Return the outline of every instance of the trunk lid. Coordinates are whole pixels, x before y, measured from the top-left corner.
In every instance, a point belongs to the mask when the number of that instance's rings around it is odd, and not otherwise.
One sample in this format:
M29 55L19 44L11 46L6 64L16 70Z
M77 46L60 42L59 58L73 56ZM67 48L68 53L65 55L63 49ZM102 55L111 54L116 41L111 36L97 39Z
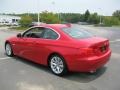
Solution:
M89 48L93 49L93 53L96 55L98 55L98 56L103 54L107 52L109 49L109 40L104 38L97 37L94 37L90 38L78 40L79 42L79 47L82 48Z

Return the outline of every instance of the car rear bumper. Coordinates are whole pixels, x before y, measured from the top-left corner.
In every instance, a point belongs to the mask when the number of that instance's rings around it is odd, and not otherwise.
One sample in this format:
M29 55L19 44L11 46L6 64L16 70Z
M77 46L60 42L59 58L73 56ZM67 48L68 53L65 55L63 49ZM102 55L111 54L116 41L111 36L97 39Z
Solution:
M70 71L83 72L88 72L95 71L100 68L104 66L109 60L111 55L111 50L107 50L109 51L104 54L105 55L97 56L93 57L81 60L82 59L75 60L75 63L71 65L73 66L69 66L73 68L70 68Z

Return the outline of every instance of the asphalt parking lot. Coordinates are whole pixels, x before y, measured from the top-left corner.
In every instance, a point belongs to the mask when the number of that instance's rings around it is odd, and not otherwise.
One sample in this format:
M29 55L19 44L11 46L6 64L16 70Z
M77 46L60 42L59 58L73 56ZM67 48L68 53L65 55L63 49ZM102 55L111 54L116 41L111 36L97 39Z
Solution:
M102 68L95 73L94 74L84 73L70 73L67 75L63 77L59 77L54 75L50 72L48 68L45 67L28 61L18 57L13 57L11 58L6 56L4 52L4 42L6 38L16 35L19 32L15 31L12 31L8 30L5 28L0 28L0 90L120 90L120 27L100 27L84 26L74 25L77 27L81 27L85 29L89 29L89 31L98 36L101 36L109 39L110 40L110 44L112 51L112 55L110 61Z

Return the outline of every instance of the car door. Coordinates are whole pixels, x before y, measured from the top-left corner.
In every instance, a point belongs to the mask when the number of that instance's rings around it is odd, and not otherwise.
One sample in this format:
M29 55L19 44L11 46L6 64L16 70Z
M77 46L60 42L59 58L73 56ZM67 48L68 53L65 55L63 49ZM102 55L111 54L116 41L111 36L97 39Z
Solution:
M23 35L23 36L25 40L26 44L25 48L26 46L26 51L24 53L25 57L29 59L29 60L33 60L35 62L42 64L46 64L47 62L48 55L52 52L50 51L54 51L51 47L51 46L54 47L54 45L59 37L59 36L56 32L49 28L43 27L36 27L38 28L34 28L34 30L29 31L29 34L28 32L24 34ZM26 39L26 35L28 36Z
M44 34L44 28L41 27L37 28L39 27L35 27L28 30L29 31L24 32L21 38L18 38L16 45L16 47L18 51L18 55L27 59L32 60L36 62L40 62L41 57L39 54L39 61L37 57L39 52L38 53L39 49L39 43L36 41L40 41L40 37L41 39L43 32Z
M35 27L37 28L33 28L29 30L24 33L23 34L21 38L17 38L20 39L16 41L18 41L16 47L19 53L18 55L22 57L29 59L27 60L31 60L33 61L41 64L45 64L46 66L48 56L51 52L52 50L55 51L50 47L54 47L54 42L55 44L57 40L55 40L59 38L59 36L56 32L49 28L43 27Z
M41 56L41 58L40 63L44 65L48 64L47 63L48 56L54 51L56 50L54 50L56 46L55 44L59 41L56 39L59 39L59 34L53 30L54 29L44 27L44 32L42 37L39 42L39 40L36 42L39 44L39 48L41 49L37 49L39 53L38 56L36 53L37 57Z

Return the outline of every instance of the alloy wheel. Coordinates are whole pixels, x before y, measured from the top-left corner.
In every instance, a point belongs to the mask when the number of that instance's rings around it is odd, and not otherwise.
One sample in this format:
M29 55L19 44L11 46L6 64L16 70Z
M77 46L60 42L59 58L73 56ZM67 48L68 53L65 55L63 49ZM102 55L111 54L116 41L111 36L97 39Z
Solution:
M5 50L7 55L10 56L12 56L13 52L12 54L12 49L10 44L8 42L5 46Z
M53 56L51 59L50 66L53 72L54 73L59 75L60 74L64 71L64 66L65 68L63 60L59 57L57 56Z

